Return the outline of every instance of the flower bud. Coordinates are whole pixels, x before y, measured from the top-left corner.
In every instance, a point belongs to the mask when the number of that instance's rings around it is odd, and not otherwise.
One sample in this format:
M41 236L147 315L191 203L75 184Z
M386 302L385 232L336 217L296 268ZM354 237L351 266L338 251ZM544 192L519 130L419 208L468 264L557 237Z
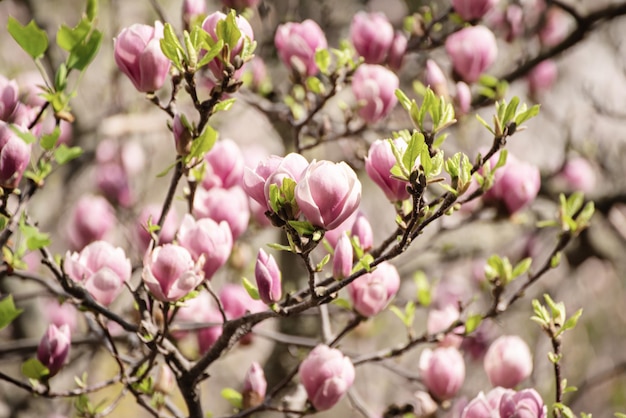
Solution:
M501 193L501 198L504 203L509 214L513 214L527 206L536 198L540 188L540 173L538 168L534 165L516 160L512 160L505 165L501 170L503 170L500 177L494 185Z
M348 292L353 303L355 310L360 314L366 317L371 317L381 312L398 291L400 284L400 278L397 270L391 263L383 262L377 266L375 270L360 277L355 280L348 285Z
M371 64L383 64L394 39L394 30L384 13L368 13L361 11L354 15L350 29L350 37L355 49L359 55L363 57L366 63Z
M146 254L142 276L144 282L154 297L163 302L173 302L185 296L191 291L195 289L204 279L204 274L202 270L204 259L203 255L195 264L189 252L183 247L171 244L167 244L162 246L157 247L150 252Z
M254 407L260 405L264 400L267 388L267 382L262 368L257 362L253 362L248 370L244 379L243 392L243 407L246 408Z
M41 306L43 315L49 323L56 325L57 327L61 327L62 325L67 324L71 332L75 331L77 326L77 309L70 303L61 303L56 299L52 300L48 298Z
M216 188L207 191L203 188L197 188L193 211L194 215L198 218L210 218L217 222L225 221L228 225L232 234L233 240L235 240L247 229L250 216L247 196L241 187L236 186L228 189Z
M429 311L427 321L427 332L430 334L436 334L445 331L454 323L459 319L460 315L459 310L453 305L447 305L441 309L434 309ZM464 327L458 327L458 328L444 336L440 343L440 346L447 346L459 348L463 340L463 337L454 333L458 331L462 332Z
M500 386L506 388L513 388L525 379L531 374L533 367L532 357L529 349L526 343L518 336L502 336L493 342L486 353L484 360L484 367L489 379L493 386Z
M426 70L425 79L426 85L430 87L437 96L442 96L445 98L449 97L447 83L447 79L440 68L435 61L429 59L426 63Z
M12 118L19 104L18 89L18 83L14 80L10 80L1 75L0 76L0 121L13 122Z
M360 107L358 111L360 117L368 123L375 123L383 119L390 113L397 102L395 91L399 86L399 80L396 74L382 66L378 65L363 64L357 68L354 74L352 82L352 89L355 97Z
M502 395L501 401L499 407L499 413L501 418L546 418L547 414L547 409L540 395L533 389L525 389L516 393L511 393L509 392Z
M361 184L355 173L345 162L335 163L328 161L313 161L306 170L302 178L295 188L295 198L302 213L309 222L316 226L328 230L337 227L355 212L359 206L361 198Z
M254 34L252 28L247 20L241 15L237 15L235 19L236 24L241 34L239 39L230 52L230 63L236 69L235 78L239 78L242 71L241 64L237 65L237 61L241 62L241 54L243 50L244 43L244 39L248 38L250 42L254 41ZM227 15L221 12L214 12L206 17L201 27L212 37L214 41L218 41L217 30L218 21L227 20ZM221 80L224 76L224 71L225 67L219 56L209 63L208 67L216 80Z
M121 71L128 76L138 91L147 93L156 91L162 87L168 74L170 66L170 61L163 53L160 46L160 40L163 36L163 24L155 21L155 26L136 24L122 30L114 42L114 55L115 61Z
M445 46L446 51L452 62L454 70L462 79L468 83L472 83L477 81L482 73L490 67L495 61L497 54L497 46L494 34L487 28L483 26L474 26L462 29L452 34L446 39Z
M471 91L469 87L466 83L461 81L456 84L456 91L455 102L457 106L457 111L461 114L468 114L471 108L472 96Z
M548 91L554 84L558 76L558 70L556 64L553 60L545 60L534 67L527 76L528 87L531 95L535 95L541 92Z
M219 324L200 329L197 333L197 340L200 354L203 355L208 351L221 335L223 331L221 323L222 323L223 319L218 309L211 304L208 309L205 310L200 318L200 322L212 323Z
M455 347L439 347L434 350L426 349L422 352L419 362L419 368L423 382L431 394L437 399L441 401L450 399L454 397L462 385L465 378L465 364L461 354Z
M347 234L343 233L339 239L334 249L333 262L333 277L337 280L350 276L353 264L353 248L350 239Z
M498 2L498 0L452 0L452 4L454 11L460 15L464 20L469 21L479 19L486 15Z
M205 155L206 167L206 172L202 182L203 187L208 190L214 187L218 187L226 189L236 186L241 186L243 182L244 158L239 146L233 141L229 139L218 141L211 150Z
M80 250L90 243L104 238L107 233L113 229L117 221L112 207L103 197L86 195L80 198L75 205L70 217L70 221L68 225L68 235L70 246L73 250Z
M301 23L289 22L278 26L274 40L278 54L284 65L292 71L301 74L308 76L313 76L319 71L315 60L315 54L318 49L323 49L327 48L327 41L324 33L317 23L313 20L307 19Z
M225 264L229 257L233 246L232 234L228 225L225 221L218 223L209 218L200 219L196 221L191 215L186 214L183 219L178 235L178 241L181 246L187 249L196 262L203 256L205 261L203 269L205 279L210 280L216 271Z
M585 193L589 193L594 189L596 182L596 177L593 168L588 160L581 157L577 157L567 161L558 175L558 179L562 181L567 190L572 191L581 191Z
M570 21L568 15L561 9L557 7L552 7L546 12L544 25L539 32L539 38L542 44L547 47L552 47L562 42L568 35L570 31Z
M269 305L280 300L282 295L282 277L281 272L273 256L268 254L261 248L258 253L255 268L255 277L260 297L263 302Z
M387 59L387 64L391 69L395 71L399 71L402 66L406 52L408 41L407 37L401 32L396 32Z
M321 411L332 408L343 396L353 384L355 376L355 369L350 359L337 349L331 348L325 345L319 345L313 349L302 363L299 370L301 381L306 390L309 400L316 410Z
M27 145L23 140L14 133L8 125L0 121L0 187L12 189L17 188L25 170L30 160L31 152L31 145Z
M221 301L228 318L232 320L244 316L246 312L257 313L268 309L262 301L253 299L248 293L242 285L237 284L227 283L222 288L219 293L219 297Z
M147 230L149 218L151 224L154 225L158 224L162 209L160 205L154 204L150 204L142 210L136 221L135 230L140 252L142 255L147 250L151 239L151 237ZM170 243L173 241L178 229L178 217L174 207L171 207L167 214L163 225L159 232L159 244L165 244Z
M193 134L191 130L191 127L188 122L185 115L182 115L177 113L174 117L172 125L172 129L175 142L176 152L181 156L186 156L190 153L191 149L191 145L193 141Z
M382 190L387 198L392 202L399 202L408 199L409 193L407 190L407 182L393 178L390 170L397 163L390 144L387 140L379 140L373 142L369 149L368 154L365 160L365 167L368 175ZM395 139L394 143L400 152L406 149L407 143L401 139Z
M49 369L49 375L46 377L51 377L57 374L65 363L68 356L71 345L71 333L68 325L63 325L59 327L50 323L46 332L40 341L37 352L37 357L40 362Z
M265 184L268 177L272 175L279 166L283 160L283 158L275 155L272 155L260 161L254 170L247 167L244 168L243 181L243 187L248 196L254 200L267 210L269 209L268 201L265 194ZM304 161L304 168L309 163L299 154L293 154L296 155L300 155Z
M295 153L290 153L283 158L274 171L269 174L264 183L264 201L267 202L268 208L271 209L270 201L272 185L275 185L281 188L285 179L289 179L293 180L297 183L299 183L309 165L308 161L302 155ZM297 216L297 213L292 213L292 215ZM290 208L293 210L297 210L297 208Z
M130 261L122 248L116 247L104 241L96 241L83 248L80 254L67 252L63 265L68 276L77 283L81 283L98 303L107 306L116 298L123 289L126 282L130 279L132 270Z
M373 232L372 227L370 223L363 213L359 212L355 220L351 230L351 236L359 238L359 243L361 247L364 251L369 251L373 246Z

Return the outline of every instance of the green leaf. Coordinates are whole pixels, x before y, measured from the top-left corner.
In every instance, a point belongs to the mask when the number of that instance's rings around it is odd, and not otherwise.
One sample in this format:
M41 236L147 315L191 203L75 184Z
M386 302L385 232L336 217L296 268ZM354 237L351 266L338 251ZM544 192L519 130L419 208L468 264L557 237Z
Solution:
M226 19L219 20L217 24L216 32L218 39L223 40L225 44L229 46L230 51L234 50L237 44L241 38L242 34L236 22L236 14L234 10L230 10L232 11L227 15Z
M63 165L81 156L83 152L81 148L77 146L73 147L68 147L64 144L62 144L54 150L54 156L55 160L59 165Z
M531 107L531 108L524 112L518 114L515 118L515 123L519 126L526 121L534 117L539 114L540 109L540 105L538 104Z
M46 376L50 375L50 370L37 359L32 358L25 361L22 365L21 370L23 375L31 379L40 380Z
M318 95L324 93L325 89L324 85L318 78L314 77L308 77L306 80L307 89L313 93Z
M515 278L527 272L529 269L532 263L532 258L528 257L520 261L514 268L512 273L512 277Z
M200 60L197 65L198 69L206 65L214 59L220 53L224 46L224 40L220 40L214 44L209 48L205 54Z
M220 111L226 111L230 109L232 107L236 100L235 98L228 98L230 99L223 100L219 102L215 105L213 109L213 113L216 113Z
M246 277L242 278L243 285L245 289L251 297L255 300L259 300L260 298L259 293L257 287L252 284Z
M98 11L98 0L87 0L86 11L86 15L88 19L92 21L96 18Z
M27 144L29 144L33 143L37 141L37 139L29 130L25 131L20 130L16 125L11 124L9 126L13 133L17 135L20 138Z
M186 58L185 50L177 37L171 24L167 23L164 26L164 37L160 41L160 47L165 56L171 60L174 65L178 70L183 71L182 63Z
M44 134L41 138L40 143L41 147L45 150L51 150L56 144L60 135L60 129L58 125L57 125L52 132L48 134Z
M24 51L26 52L34 59L40 58L44 54L48 47L48 38L45 31L38 27L34 20L31 20L26 26L22 26L16 19L10 16L8 20L7 29L11 35Z
M329 262L330 258L330 254L327 254L316 266L316 267L315 271L320 272L327 263Z
M411 109L412 103L411 101L402 90L396 88L395 93L395 94L401 104L405 109L406 111L410 111Z
M487 122L478 114L476 114L476 117L481 124L486 128L494 135L495 135L495 132L488 122Z
M561 332L567 330L572 329L576 326L578 321L581 316L583 311L582 308L581 308L573 314L570 318L566 320L561 329Z
M315 62L317 66L322 74L328 74L328 70L330 65L331 59L328 49L324 49L320 48L315 51Z
M230 388L224 388L221 392L221 396L233 406L234 408L241 409L243 408L243 395L234 389Z
M413 172L416 166L416 162L425 149L427 154L428 152L427 146L425 144L425 140L424 135L419 132L415 132L412 136L402 156L402 164L409 172ZM421 165L425 162L420 161ZM429 161L431 156L428 156Z
M187 161L190 161L195 158L199 160L203 158L206 153L211 150L214 145L216 141L218 136L217 132L211 126L207 125L201 134L197 138L193 140L190 151L190 153L186 158Z
M465 329L466 335L472 334L471 333L475 330L476 330L482 321L483 317L479 314L475 314L468 317L465 323Z
M81 42L73 48L67 60L67 65L68 69L74 69L82 72L93 60L99 51L103 35L99 30L94 30L86 41Z
M57 32L56 41L57 45L68 52L71 51L86 38L90 31L92 26L91 19L85 18L78 23L76 27L72 28L62 24Z
M156 177L159 178L166 176L172 168L174 168L178 162L178 160L171 164L162 171L158 173Z
M295 229L298 234L304 236L311 236L316 230L316 229L310 222L306 221L290 221L288 222L291 227Z
M559 252L553 256L550 261L550 267L552 268L556 268L560 264L562 252Z
M348 310L352 310L352 307L351 303L347 300L342 298L335 298L331 303L336 305L344 309Z
M24 311L15 307L13 299L13 296L10 294L4 298L0 302L0 330L7 326Z

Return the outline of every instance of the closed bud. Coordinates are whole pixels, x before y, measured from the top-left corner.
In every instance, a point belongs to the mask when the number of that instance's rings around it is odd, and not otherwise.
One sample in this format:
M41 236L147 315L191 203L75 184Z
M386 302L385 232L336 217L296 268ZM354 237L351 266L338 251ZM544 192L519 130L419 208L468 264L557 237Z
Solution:
M206 172L202 182L203 187L208 190L214 187L220 187L226 189L236 186L241 186L243 182L244 160L241 150L235 142L229 139L218 141L211 150L205 155L206 167Z
M352 270L353 260L353 248L350 239L347 234L343 233L339 239L334 249L333 262L333 277L337 280L350 276Z
M494 34L487 28L483 26L474 26L462 29L452 34L446 39L445 46L446 51L452 62L454 70L462 79L468 83L472 83L477 81L482 73L488 69L495 61L497 54L497 46Z
M244 379L243 392L243 408L249 408L254 407L262 404L264 400L267 388L267 382L262 368L257 362L253 362L248 370Z
M465 364L461 354L455 347L441 347L434 350L426 349L422 352L419 362L419 368L423 382L431 394L433 396L440 401L452 399L457 393L464 381L465 377Z
M210 280L216 271L225 264L231 253L233 246L232 234L228 225L225 221L218 223L209 218L200 219L196 221L191 215L186 214L183 219L178 235L178 241L181 246L187 249L196 262L203 256L205 261L203 269L205 279Z
M20 182L24 172L30 162L31 150L31 145L27 145L23 140L14 133L8 125L0 121L0 187L12 189L17 188Z
M194 201L193 213L198 218L209 218L218 223L224 221L228 224L234 241L247 229L250 217L250 213L247 196L241 187L235 186L228 189L218 188L213 188L207 191L203 188L197 188L196 195Z
M448 95L447 79L440 68L435 61L429 59L426 63L426 70L425 79L426 85L430 87L437 96L442 96L447 99Z
M352 226L351 233L353 237L358 237L361 248L365 251L369 251L373 246L373 232L372 227L370 223L363 213L358 213L353 225Z
M155 298L164 302L173 302L179 300L197 287L204 280L204 275L202 268L204 261L203 255L195 264L190 254L184 247L170 244L157 247L148 253L147 253L144 259L144 264L142 276L144 283Z
M350 29L350 37L355 49L360 56L364 58L365 62L369 64L383 64L394 39L394 31L392 26L384 13L368 13L360 11L353 17Z
M112 230L117 222L115 217L114 210L104 197L97 196L91 196L87 195L80 198L75 205L70 217L68 228L68 236L72 250L80 250L90 243L104 238L108 232Z
M492 385L507 388L513 388L525 379L530 376L533 368L532 356L526 343L519 336L502 336L493 342L486 353L484 360L484 367L488 377Z
M163 36L163 24L156 21L154 27L141 24L135 24L122 30L115 40L114 47L114 55L115 61L121 71L128 76L138 91L147 93L156 91L162 87L168 74L171 62L163 53L160 46L160 40Z
M258 162L257 167L253 170L245 166L243 177L243 187L248 196L261 205L265 211L269 209L268 199L266 197L265 190L265 186L267 178L270 177L279 166L283 160L283 157L272 155ZM293 154L296 155L300 155L304 161L303 167L306 167L307 163L306 159L299 154Z
M88 245L79 253L67 253L63 265L68 276L76 282L82 284L98 303L107 306L116 298L123 289L125 284L130 278L132 270L130 261L122 248L116 247L104 241L97 241Z
M193 20L198 16L202 15L206 13L206 0L184 0L183 2L182 11L183 21L188 28Z
M457 112L460 114L468 114L471 108L472 96L470 88L466 83L461 81L456 83L456 90L455 103L457 107Z
M267 304L271 304L280 300L282 295L282 276L279 268L273 256L268 254L261 248L258 253L255 268L255 277L260 297L263 302Z
M361 198L361 184L353 170L345 162L335 163L328 161L313 161L306 170L302 178L295 188L295 198L302 213L309 222L316 226L328 230L337 227L352 215L358 209Z
M563 10L557 7L552 7L545 13L545 21L544 25L539 32L539 38L542 44L547 47L552 47L562 42L568 35L570 31L570 18Z
M355 97L360 107L358 113L361 118L368 123L375 123L388 116L397 102L395 91L399 86L399 80L396 74L380 65L362 64L357 69L354 74L352 82L352 89Z
M375 315L384 310L388 303L397 294L400 284L400 278L397 270L391 263L383 262L377 266L375 270L360 277L355 280L348 285L348 292L353 303L354 309L360 314L366 317L370 317Z
M585 193L591 192L594 188L596 184L596 178L594 170L590 163L587 159L580 157L569 159L565 164L562 169L557 175L557 179L562 182L565 187L568 191L581 191Z
M151 238L151 236L147 229L149 220L152 225L157 225L161 214L162 206L155 204L150 204L141 211L135 223L135 231L140 253L143 254L148 248ZM163 226L159 231L159 243L164 244L170 243L173 241L177 231L179 223L175 208L171 207L165 218Z
M408 199L409 193L407 190L407 182L393 178L390 170L396 163L396 159L393 153L392 148L387 140L376 140L371 145L365 160L365 167L368 175L382 190L387 198L392 202L398 202ZM407 148L406 142L401 139L395 139L394 143L400 152Z
M407 37L401 32L396 32L387 58L387 64L391 69L395 71L399 71L402 66L406 52L408 41Z
M315 61L315 54L318 49L327 49L327 41L324 33L317 23L313 20L307 19L301 23L289 22L278 26L274 40L278 54L284 65L292 71L307 76L315 75L319 70Z
M499 407L500 418L546 418L547 414L547 409L541 397L536 391L535 389L525 389L516 393L510 393L510 392L503 394Z
M37 351L37 358L42 364L48 368L50 374L46 377L51 377L57 374L63 366L68 357L71 345L71 335L69 327L67 324L58 327L54 324L50 324L46 332L40 342Z
M208 67L216 80L222 80L225 72L233 71L233 67L238 70L242 64L240 55L243 51L244 39L248 38L250 42L254 41L254 34L252 28L247 20L241 15L236 15L235 22L240 32L240 37L236 44L230 51L230 62L225 62L218 56L209 63ZM212 37L214 41L218 41L217 26L219 22L227 19L227 15L221 12L214 12L206 17L201 27ZM233 77L237 79L242 74L239 70L233 73ZM235 64L239 59L239 65Z
M452 0L452 4L454 11L460 15L464 20L469 21L479 19L486 15L498 2L498 0Z
M427 332L430 334L436 334L445 331L460 318L459 310L453 305L447 305L440 309L436 309L429 311L427 321ZM463 337L459 335L456 335L456 332L462 332L464 327L458 327L458 328L449 333L446 334L440 342L440 346L449 346L459 348L463 341Z
M309 400L316 410L321 411L332 408L345 394L354 382L355 376L355 369L350 359L337 349L331 348L325 345L319 345L313 349L302 363L299 370L300 375L300 379L306 390Z
M10 80L1 75L0 76L0 121L11 122L13 121L13 116L19 104L18 85L15 80Z
M550 90L556 81L558 76L558 70L556 64L553 60L545 60L535 66L529 73L527 77L528 86L530 94L533 95Z

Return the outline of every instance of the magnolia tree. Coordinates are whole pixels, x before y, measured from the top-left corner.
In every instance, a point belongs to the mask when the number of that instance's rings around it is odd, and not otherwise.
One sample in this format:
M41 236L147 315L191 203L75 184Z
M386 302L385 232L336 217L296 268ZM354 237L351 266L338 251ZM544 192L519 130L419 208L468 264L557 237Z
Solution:
M586 234L595 206L582 193L594 191L594 165L584 152L570 153L558 169L544 174L528 155L514 155L506 148L541 110L537 102L558 79L556 57L612 18L626 14L626 4L620 2L583 13L569 3L553 1L462 0L398 3L393 24L383 12L357 10L339 36L330 37L329 15L341 7L320 3L317 21L281 2L229 1L210 6L203 0L187 0L166 11L156 0L149 2L157 22L139 21L107 34L101 16L120 17L94 0L87 0L83 14L55 28L37 21L36 4L2 6L16 14L4 18L8 35L3 44L18 45L33 61L0 77L0 244L2 248L0 322L3 337L0 358L21 360L0 363L3 401L10 410L43 413L81 417L128 416L138 409L153 417L253 416L262 412L301 417L328 410L327 416L504 418L592 416L573 407L578 393L564 365L572 346L565 344L586 307L595 303L586 296L567 307L558 289L542 283L571 263L567 246ZM81 123L81 116L93 111L78 104L92 89L113 90L96 104L121 117L123 128L103 129L110 119ZM515 235L492 249L468 251L464 244L497 238L512 228ZM53 222L47 224L53 195L71 196ZM149 148L140 140L156 125L168 139ZM510 92L509 84L524 78L529 104ZM587 391L603 377L574 374ZM114 64L111 77L90 65L94 59ZM238 124L248 138L228 137L220 133ZM99 71L101 86L82 80ZM444 270L457 270L461 280L447 280ZM473 227L494 224L490 233ZM263 137L269 124L274 140ZM508 248L520 240L524 250Z

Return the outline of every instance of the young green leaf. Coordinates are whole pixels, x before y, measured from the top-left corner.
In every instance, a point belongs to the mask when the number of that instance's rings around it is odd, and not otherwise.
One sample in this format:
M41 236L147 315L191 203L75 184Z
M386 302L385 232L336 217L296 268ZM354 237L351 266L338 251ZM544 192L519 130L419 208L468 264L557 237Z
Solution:
M13 297L10 293L9 295L0 300L0 330L7 326L24 311L15 307Z
M241 409L243 408L243 395L234 389L230 388L224 388L221 392L221 396L233 406L234 408Z
M63 165L81 156L83 152L81 148L77 146L73 147L68 147L64 144L62 144L54 150L54 159L59 165Z
M26 26L22 26L16 19L11 16L9 16L7 27L8 31L15 40L25 52L26 52L34 59L40 58L44 54L48 47L48 38L45 31L38 27L34 20L31 20Z
M246 277L242 278L243 285L248 294L255 300L260 300L260 298L257 287L252 284Z
M24 376L38 381L50 374L50 370L37 359L31 358L22 363L21 371Z

